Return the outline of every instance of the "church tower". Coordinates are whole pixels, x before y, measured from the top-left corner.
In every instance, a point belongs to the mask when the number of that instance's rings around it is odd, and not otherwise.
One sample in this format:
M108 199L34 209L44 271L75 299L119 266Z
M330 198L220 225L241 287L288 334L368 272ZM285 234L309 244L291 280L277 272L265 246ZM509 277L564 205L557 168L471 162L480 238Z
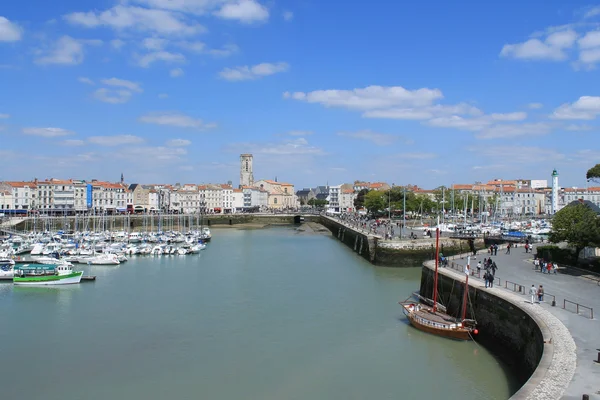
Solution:
M251 186L254 184L253 169L253 154L240 154L240 187L245 186Z

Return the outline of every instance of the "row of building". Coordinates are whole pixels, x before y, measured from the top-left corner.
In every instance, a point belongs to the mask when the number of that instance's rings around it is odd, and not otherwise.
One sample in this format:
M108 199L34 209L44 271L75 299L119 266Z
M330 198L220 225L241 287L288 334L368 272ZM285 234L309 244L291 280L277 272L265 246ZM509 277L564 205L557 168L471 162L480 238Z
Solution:
M184 213L231 213L262 210L296 208L297 201L292 184L268 180L257 181L254 185L235 188L230 183L224 184L126 184L123 179L117 183L94 180L89 181L69 179L50 179L42 181L8 181L0 182L0 213L21 213L35 210L44 213L59 213L70 214L90 212L103 213L136 212L153 212L158 211Z
M240 185L235 189L230 182L226 184L126 184L122 175L120 182L49 179L42 181L35 180L28 182L6 181L0 183L0 213L12 212L19 213L34 210L45 213L62 213L69 214L89 212L103 213L124 212L174 212L190 214L199 213L235 213L253 211L294 209L316 203L311 200L317 200L331 213L354 212L356 195L364 190L389 191L392 187L384 182L368 182L358 181L346 184L320 186L295 191L293 184L264 179L255 181L253 175L253 155L243 153L240 157ZM454 208L452 201L454 195L470 196L471 209L494 212L503 216L553 214L574 200L586 200L600 206L600 187L582 188L560 188L558 184L558 173L554 169L550 188L547 180L506 180L496 179L486 183L454 184L443 192L443 209L448 210ZM416 194L428 196L438 203L440 189L428 190L409 185L405 189Z

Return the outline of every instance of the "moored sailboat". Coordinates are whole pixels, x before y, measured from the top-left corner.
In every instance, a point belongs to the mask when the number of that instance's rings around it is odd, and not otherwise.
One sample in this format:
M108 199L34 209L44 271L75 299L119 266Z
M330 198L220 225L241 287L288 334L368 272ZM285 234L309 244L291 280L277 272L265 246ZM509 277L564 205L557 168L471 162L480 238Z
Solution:
M433 292L433 300L417 295L417 298L422 302L416 301L406 301L400 302L404 312L412 326L420 330L440 336L460 340L468 340L472 338L472 334L477 334L476 324L475 320L466 318L466 313L468 298L468 280L470 269L470 257L468 257L467 264L465 269L466 277L463 299L461 318L455 318L447 314L446 308L438 302L438 278L439 256L439 227L436 231L436 251L434 281Z

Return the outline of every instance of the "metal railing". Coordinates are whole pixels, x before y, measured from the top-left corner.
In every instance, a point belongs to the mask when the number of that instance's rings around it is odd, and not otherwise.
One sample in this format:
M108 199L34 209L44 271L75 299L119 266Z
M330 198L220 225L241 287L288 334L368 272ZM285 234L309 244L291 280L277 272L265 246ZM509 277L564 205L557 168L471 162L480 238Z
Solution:
M521 286L523 285L511 281L505 280L505 288L508 289L510 285L512 289L514 292L518 292L524 294L525 294L524 286Z
M593 320L593 308L565 299L563 299L563 309L567 310L567 303L570 304L575 305L575 310L576 314L585 316ZM520 294L527 295L525 286L518 283L506 280L504 282L504 287ZM448 262L448 266L453 269L462 273L464 273L464 265L453 262ZM471 276L480 279L482 279L480 271L476 271L476 266L471 269ZM548 296L552 298L551 305L556 306L556 295L545 292L543 296ZM450 256L449 259L464 259L465 254L460 254L458 255ZM501 278L494 276L494 285L501 286ZM580 309L589 310L589 313L580 313Z
M572 304L576 306L576 314L580 314L580 308L582 308L586 309L590 311L590 315L589 318L592 319L593 319L593 308L586 306L580 304L566 299L564 299L563 304L563 309L567 310L566 309L567 303Z

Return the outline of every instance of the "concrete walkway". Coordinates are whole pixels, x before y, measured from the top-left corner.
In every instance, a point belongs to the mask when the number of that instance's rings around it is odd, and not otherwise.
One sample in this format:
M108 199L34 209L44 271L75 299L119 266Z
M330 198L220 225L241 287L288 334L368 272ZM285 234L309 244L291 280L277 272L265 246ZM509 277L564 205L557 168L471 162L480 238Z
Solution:
M577 364L574 376L572 380L564 394L563 399L572 400L581 400L583 394L588 394L592 400L600 400L600 364L595 362L600 352L600 287L597 280L587 278L578 273L572 273L568 270L560 269L558 274L543 274L535 270L533 264L533 253L526 254L524 247L512 248L509 255L505 254L506 249L498 249L498 256L492 256L498 267L495 285L493 291L498 290L514 292L514 285L508 281L522 285L524 294L520 294L524 301L530 302L531 296L527 293L532 284L537 288L541 284L544 288L546 294L542 303L533 305L543 308L559 319L569 330L577 346ZM477 262L491 256L484 250L479 252L476 259L471 261L472 271L476 271ZM566 302L566 309L563 309L565 299L593 309L595 319L591 319L591 310L581 307L576 315L576 305ZM451 261L462 266L467 262L465 258ZM555 296L556 306L551 306L552 300L551 294ZM498 286L498 277L501 282Z

